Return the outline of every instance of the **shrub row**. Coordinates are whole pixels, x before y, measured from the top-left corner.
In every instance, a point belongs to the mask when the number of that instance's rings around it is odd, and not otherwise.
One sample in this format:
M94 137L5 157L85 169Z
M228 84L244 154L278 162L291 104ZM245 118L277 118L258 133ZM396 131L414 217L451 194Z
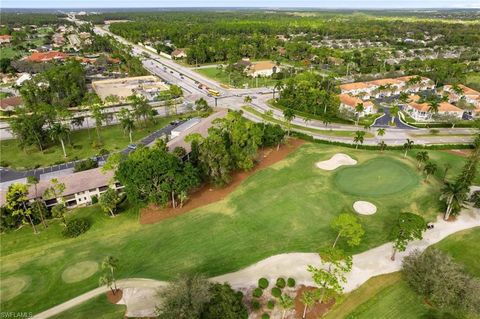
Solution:
M84 233L90 228L90 221L84 218L78 218L67 222L66 226L62 232L62 236L69 238L73 238L78 236Z
M307 141L315 143L332 145L353 148L357 148L355 144L346 143L344 142L332 141L317 139L311 136L304 133L293 131L291 135ZM473 144L446 144L424 145L415 144L411 146L414 149L444 150L449 149L473 149ZM358 149L369 150L380 150L380 147L377 145L358 145ZM387 146L387 150L403 150L403 145L393 146Z

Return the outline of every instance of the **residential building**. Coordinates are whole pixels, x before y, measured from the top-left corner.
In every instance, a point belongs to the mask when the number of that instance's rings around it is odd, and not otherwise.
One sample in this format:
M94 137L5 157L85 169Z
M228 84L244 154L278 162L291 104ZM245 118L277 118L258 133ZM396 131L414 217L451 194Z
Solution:
M363 104L364 110L365 111L360 112L359 115L361 117L370 114L375 113L374 104L370 101L365 101L360 99L360 98L347 94L341 94L339 95L340 103L340 108L346 108L353 111L353 112L358 113L356 110L357 105L362 104Z
M48 180L40 180L35 189L33 185L29 187L29 191L28 200L34 200L36 195L45 200L45 203L48 208L60 203L64 203L66 207L71 208L88 205L92 204L92 198L99 196L109 188L119 190L124 187L118 183L113 181L114 173L110 171L103 173L100 168L96 168L90 170L74 173L68 175L57 177L58 183L62 183L65 185L65 189L62 194L56 198L51 198L47 199L42 197L46 189L52 185L52 182ZM0 199L0 205L5 204L5 192L2 192Z
M268 77L276 73L281 71L281 67L272 62L268 61L263 61L261 62L254 63L249 66L246 71L248 76L254 77L265 76L263 77Z
M479 92L468 87L462 84L458 85L458 93L457 91L453 86L449 85L444 85L443 90L448 93L449 93L449 101L452 102L457 102L462 99L464 99L467 103L471 104L476 108L480 108L480 92Z
M341 93L360 97L364 100L366 100L370 99L373 91L375 90L376 86L367 82L356 82L352 83L349 83L340 85Z
M187 57L186 49L176 49L171 53L171 57L174 59L178 59L185 58Z
M19 106L23 105L23 101L21 97L19 96L15 96L13 97L9 97L2 99L0 99L0 109L3 111L15 111Z
M404 110L407 111L410 116L417 121L432 121L435 113L430 111L431 105L425 102L421 103L419 95L410 95L410 101L405 106ZM452 115L460 119L462 118L464 112L465 111L449 103L445 102L441 102L438 107L438 111L437 114L442 115Z
M29 57L23 58L27 61L34 62L49 62L53 60L62 61L60 60L65 60L68 56L67 54L62 52L56 51L51 51L47 52L36 52L32 53Z
M10 35L0 35L0 44L9 44L11 42L12 38L12 36Z

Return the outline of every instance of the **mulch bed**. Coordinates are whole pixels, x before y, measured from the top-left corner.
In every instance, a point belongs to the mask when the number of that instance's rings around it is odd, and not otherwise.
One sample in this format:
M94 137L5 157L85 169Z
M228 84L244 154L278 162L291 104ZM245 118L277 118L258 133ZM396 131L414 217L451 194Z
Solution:
M299 139L289 139L287 144L281 146L278 152L275 148L260 150L257 164L252 170L235 172L232 176L231 182L226 186L222 188L215 188L208 184L204 185L191 194L189 200L185 203L183 207L171 208L173 207L160 208L152 204L141 210L140 221L141 224L152 224L168 218L174 217L182 214L199 207L204 206L222 200L235 190L241 183L245 179L257 171L270 166L282 160L304 143L304 141Z
M322 303L316 303L307 310L305 319L317 319L321 317L327 313L331 309L335 303L335 299L332 298L327 301ZM303 314L304 308L304 304L300 300L301 296L304 291L312 291L318 288L312 287L307 287L303 285L297 290L297 294L294 301L296 318L301 319Z
M122 298L123 294L123 291L119 289L117 289L114 295L110 289L106 294L107 298L109 302L113 304L117 304Z

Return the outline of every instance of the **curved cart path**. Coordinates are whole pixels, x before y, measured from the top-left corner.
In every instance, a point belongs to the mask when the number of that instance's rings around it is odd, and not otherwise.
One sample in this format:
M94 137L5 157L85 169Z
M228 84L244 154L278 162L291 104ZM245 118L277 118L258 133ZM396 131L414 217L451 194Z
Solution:
M425 232L422 240L411 242L405 252L397 253L396 261L391 261L392 244L388 243L353 256L353 269L347 276L347 282L345 286L345 292L349 292L357 288L372 277L401 270L402 259L414 249L423 250L454 233L471 228L480 227L480 209L471 208L464 210L455 222L446 222L439 216L432 229ZM227 282L237 289L256 286L259 278L263 277L273 280L280 276L295 278L298 284L313 285L310 274L306 269L307 265L321 266L318 254L314 253L286 253L270 257L236 272L231 273L211 278L210 280L216 282ZM120 289L124 290L124 294L119 304L126 304L127 308L126 316L143 316L153 314L158 300L156 296L158 289L164 287L168 282L149 279L132 278L120 280L116 283ZM48 318L78 305L107 291L107 287L100 287L79 296L32 317L40 319Z

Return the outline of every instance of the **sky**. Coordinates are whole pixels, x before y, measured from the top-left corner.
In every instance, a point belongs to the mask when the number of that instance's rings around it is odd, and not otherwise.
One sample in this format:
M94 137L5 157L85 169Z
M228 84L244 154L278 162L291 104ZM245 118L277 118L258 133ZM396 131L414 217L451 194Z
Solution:
M221 1L215 0L138 0L134 1L130 0L0 0L0 7L7 8L92 8L147 7L237 7L263 7L280 8L291 7L334 8L480 8L480 0L395 0L302 0L225 0Z

